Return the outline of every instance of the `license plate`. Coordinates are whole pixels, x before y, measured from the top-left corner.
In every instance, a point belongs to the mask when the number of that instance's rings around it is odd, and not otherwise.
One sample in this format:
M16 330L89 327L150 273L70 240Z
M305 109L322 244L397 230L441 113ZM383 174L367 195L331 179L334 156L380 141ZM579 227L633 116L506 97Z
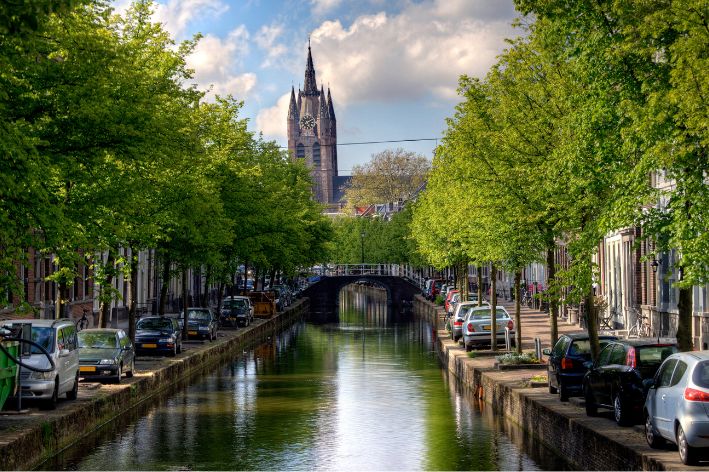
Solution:
M148 344L142 344L142 347L145 348L157 348L157 344L150 343Z
M92 366L80 366L79 368L80 372L96 372L96 367Z
M482 328L483 330L488 331L491 329L491 325L483 325Z
M188 331L188 334L191 335L197 335L197 331Z

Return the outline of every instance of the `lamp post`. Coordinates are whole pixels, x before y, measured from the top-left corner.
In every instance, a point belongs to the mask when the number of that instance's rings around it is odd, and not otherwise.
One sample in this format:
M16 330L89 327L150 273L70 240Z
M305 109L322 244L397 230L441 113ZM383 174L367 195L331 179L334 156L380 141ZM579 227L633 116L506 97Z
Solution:
M651 265L650 263L653 273L656 273L660 264L658 260L654 259L653 258Z
M366 232L362 231L360 234L361 238L361 264L364 265L364 239L366 235Z

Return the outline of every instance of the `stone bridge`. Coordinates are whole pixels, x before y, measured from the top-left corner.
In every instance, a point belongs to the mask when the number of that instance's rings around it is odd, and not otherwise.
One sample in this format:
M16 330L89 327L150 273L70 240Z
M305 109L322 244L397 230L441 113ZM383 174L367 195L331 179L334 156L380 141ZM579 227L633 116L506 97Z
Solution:
M331 313L336 311L339 305L339 293L345 286L359 282L369 283L385 289L387 293L387 303L397 312L411 307L415 295L422 292L416 280L399 266L371 264L346 266L342 265L331 268L316 282L303 291L301 295L310 298L310 311L316 313Z

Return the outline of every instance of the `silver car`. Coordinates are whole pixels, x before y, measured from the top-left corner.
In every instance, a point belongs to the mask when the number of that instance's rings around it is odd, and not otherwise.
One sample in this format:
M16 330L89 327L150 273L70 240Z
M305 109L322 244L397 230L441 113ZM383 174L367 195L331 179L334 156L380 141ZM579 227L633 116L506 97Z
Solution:
M24 368L21 371L21 392L22 398L29 398L43 401L40 405L46 409L56 409L58 397L65 394L67 399L73 400L77 398L79 377L79 355L77 333L74 323L68 319L47 320L43 319L20 319L6 322L6 326L16 326L20 324L31 324L31 339L45 349L55 365L53 369L46 355L35 346L31 347L30 356L21 359L26 365L39 369L49 371L39 372Z
M461 338L462 334L462 329L463 321L469 310L477 306L477 303L471 302L462 302L457 305L455 311L452 316L450 320L450 324L451 338L457 342Z
M702 453L709 451L709 351L676 353L668 357L660 367L650 385L645 404L646 421L645 426L646 439L650 446L656 448L662 446L665 440L677 444L681 461L687 465L696 463Z
M470 351L473 346L480 345L491 344L491 307L486 306L476 307L468 311L467 315L463 321L462 328L462 332L463 340L466 351ZM514 322L504 307L498 305L496 308L496 334L497 343L505 342L505 329L509 327L512 344L514 344Z

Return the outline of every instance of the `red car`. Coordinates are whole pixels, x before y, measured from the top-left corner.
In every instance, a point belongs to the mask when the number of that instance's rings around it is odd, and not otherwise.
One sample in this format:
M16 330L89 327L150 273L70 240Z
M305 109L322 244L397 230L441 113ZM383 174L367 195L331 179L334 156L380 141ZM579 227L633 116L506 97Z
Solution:
M459 290L449 290L444 303L444 306L446 313L450 312L450 304L454 294L459 293Z

